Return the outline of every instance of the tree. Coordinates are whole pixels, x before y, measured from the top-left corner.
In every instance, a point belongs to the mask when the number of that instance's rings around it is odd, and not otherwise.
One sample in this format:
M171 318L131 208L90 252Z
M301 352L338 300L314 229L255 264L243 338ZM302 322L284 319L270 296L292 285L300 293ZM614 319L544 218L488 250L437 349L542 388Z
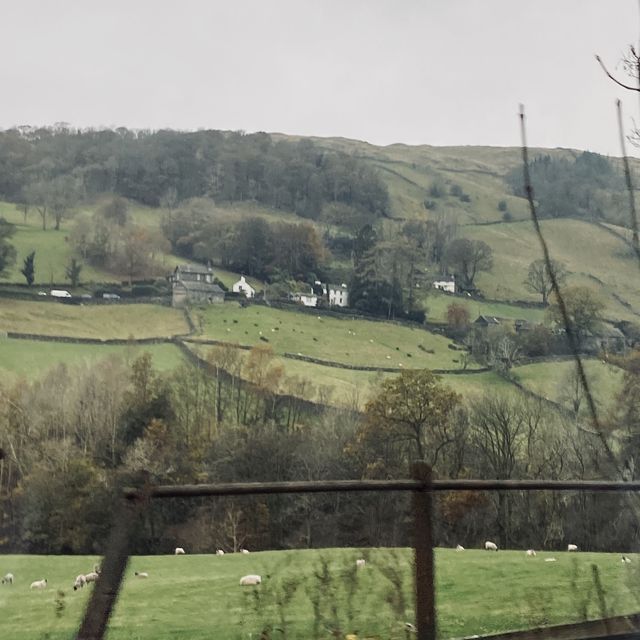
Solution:
M126 225L128 221L128 202L123 198L119 197L115 197L101 207L100 206L99 213L107 220L115 223L119 226L122 227Z
M478 272L491 270L493 266L493 253L491 247L483 241L461 238L453 241L447 246L445 257L445 261L449 268L462 277L463 285L466 288L471 289L475 288L475 279Z
M551 277L545 259L540 259L530 263L527 276L524 282L526 288L530 291L541 295L543 305L547 306L548 302L548 297L552 290L552 286ZM551 259L551 267L559 286L563 285L567 278L568 272L563 264Z
M470 316L468 308L466 305L458 303L451 303L447 308L447 323L450 330L457 332L465 332L469 329L470 323Z
M562 293L570 323L570 327L580 344L586 336L597 331L602 320L602 313L605 307L604 303L597 293L588 287L582 286L566 287ZM549 307L549 314L556 323L563 325L564 321L556 299Z
M65 271L67 279L71 282L72 287L77 287L79 283L80 275L83 265L75 257L70 259L70 263L66 266Z
M20 272L25 278L29 287L33 284L35 276L35 251L33 251L25 257L23 266Z
M50 209L54 216L55 224L54 229L59 230L63 219L70 216L72 211L77 205L80 198L80 184L74 177L67 175L55 178L49 185L50 193Z
M460 396L442 384L436 376L427 370L404 371L397 377L384 381L372 400L366 404L364 419L359 438L372 440L400 447L407 462L416 458L429 461L432 466L436 464L444 448L455 442L453 419L455 410L459 407L461 400Z
M24 189L24 194L25 202L30 206L34 207L40 216L42 221L42 229L46 231L47 225L47 217L51 201L51 194L49 184L44 181L39 181L27 185Z
M6 271L6 269L14 264L16 257L16 249L9 243L9 239L15 234L15 226L4 219L0 217L0 276Z

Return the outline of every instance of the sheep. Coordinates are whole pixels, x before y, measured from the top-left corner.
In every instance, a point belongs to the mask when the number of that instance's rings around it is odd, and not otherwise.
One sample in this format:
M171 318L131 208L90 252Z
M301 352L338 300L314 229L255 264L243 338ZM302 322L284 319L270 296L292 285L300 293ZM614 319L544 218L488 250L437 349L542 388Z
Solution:
M174 553L176 555L185 555L185 551L184 548L178 547L176 547Z
M248 554L250 553L249 550L245 549L246 548L241 548L240 551L240 553L244 554Z
M85 577L82 573L76 577L76 578L74 582L73 589L75 591L85 586L87 582Z
M145 579L149 577L149 576L148 572L137 572L137 571L133 574L137 577L141 579Z
M14 581L14 577L12 573L8 573L1 579L1 584L8 584L12 585Z
M255 586L261 584L261 575L250 574L250 575L243 576L240 580L240 586Z
M526 552L526 556L529 557L534 557L537 555L535 550L533 549L528 549Z
M357 568L361 568L365 567L366 563L365 559L360 558L362 559L356 559L356 566Z
M485 544L485 550L499 551L497 546L494 542L490 541L486 541Z
M465 549L462 545L458 544L455 549L456 549L457 552L465 551Z
M630 558L626 556L622 556L621 561L624 565L625 564L631 563L631 559Z
M37 590L45 589L47 586L47 582L46 577L42 579L37 581L32 582L30 586L30 589L39 589Z
M215 555L219 556L223 556L225 553L223 549L217 548L219 549L216 549Z
M84 575L85 581L86 584L97 581L99 577L99 573L94 571L88 573Z
M546 557L545 562L555 562L557 561L556 558L547 558Z
M567 549L568 552L574 552L578 550L578 546L574 544L568 544Z

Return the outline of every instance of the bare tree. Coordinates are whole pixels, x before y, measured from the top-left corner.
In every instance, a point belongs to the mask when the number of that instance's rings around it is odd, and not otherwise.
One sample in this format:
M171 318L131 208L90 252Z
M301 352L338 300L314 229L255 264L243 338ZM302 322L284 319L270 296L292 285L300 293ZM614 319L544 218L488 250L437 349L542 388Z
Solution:
M545 307L548 303L548 297L553 289L552 279L544 259L540 259L531 263L529 266L527 277L524 283L527 289L542 296L542 302ZM568 273L563 264L552 259L550 262L557 281L559 285L563 285L566 281Z

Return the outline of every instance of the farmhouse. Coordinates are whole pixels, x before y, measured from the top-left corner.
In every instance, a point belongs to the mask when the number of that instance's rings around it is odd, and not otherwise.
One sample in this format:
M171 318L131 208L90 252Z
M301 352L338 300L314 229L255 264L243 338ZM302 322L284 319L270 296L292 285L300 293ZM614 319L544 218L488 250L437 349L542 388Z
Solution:
M172 307L182 307L189 303L219 303L224 302L224 293L220 287L213 283L213 273L212 269L204 266L182 265L176 267L171 277L172 287Z
M432 287L439 290L450 293L456 293L456 285L455 280L452 276L448 278L444 278L437 280L432 283Z
M495 326L500 325L500 321L496 318L491 316L481 315L472 323L477 327L484 328L491 326Z
M255 297L256 292L254 288L246 281L245 276L241 276L240 280L236 282L232 285L232 291L236 293L243 293L247 298L251 298Z
M340 285L330 284L326 285L322 285L324 295L328 297L329 304L332 306L347 307L348 305L348 296L347 285L344 283Z
M318 296L312 292L304 293L300 292L290 293L290 299L303 305L309 307L317 307Z

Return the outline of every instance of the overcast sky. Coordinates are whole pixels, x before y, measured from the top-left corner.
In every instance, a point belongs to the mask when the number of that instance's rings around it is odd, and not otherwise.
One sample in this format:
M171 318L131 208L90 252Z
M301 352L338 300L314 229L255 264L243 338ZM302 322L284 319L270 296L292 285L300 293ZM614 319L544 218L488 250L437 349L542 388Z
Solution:
M599 69L593 55L598 52L614 69L626 46L640 37L637 1L633 0L149 0L0 0L0 127L65 121L77 126L126 126L139 128L224 129L357 138L377 144L488 145L518 145L517 111L519 102L526 105L531 146L580 148L618 155L614 100L623 97L628 120L639 111L638 100L613 86Z

